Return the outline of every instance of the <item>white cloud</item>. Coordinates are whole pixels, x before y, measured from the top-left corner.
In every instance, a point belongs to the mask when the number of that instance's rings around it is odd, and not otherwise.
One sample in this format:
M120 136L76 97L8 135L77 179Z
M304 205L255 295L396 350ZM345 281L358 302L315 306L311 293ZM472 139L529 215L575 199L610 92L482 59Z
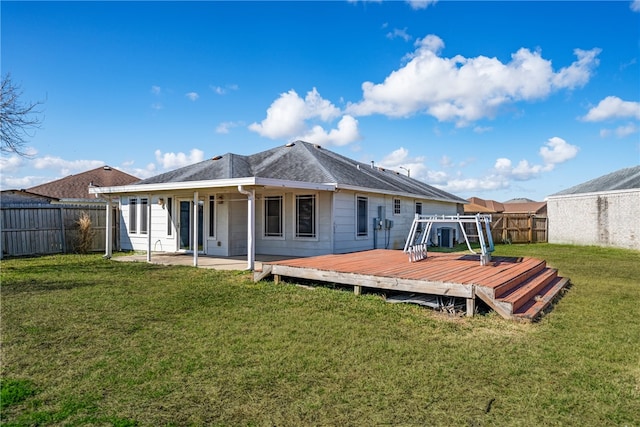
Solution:
M192 101L196 101L199 97L198 93L194 92L189 92L184 95L188 98L188 99Z
M295 138L309 142L322 145L327 145L342 146L360 139L361 137L358 130L358 121L351 116L345 115L338 123L337 128L333 129L327 132L320 126L316 125L307 133Z
M161 94L161 87L157 86L158 85L153 85L150 90L151 93L157 96Z
M600 103L595 107L591 108L587 114L581 119L585 121L592 122L604 121L612 119L631 118L640 120L640 102L625 101L615 96L609 96L600 101Z
M614 135L619 138L623 138L633 134L639 132L638 126L633 123L629 123L626 125L620 126L614 129L600 129L599 135L604 138Z
M241 122L221 122L216 128L215 132L221 134L226 134L230 133L230 129L240 126L244 124Z
M630 5L631 10L635 12L640 12L640 0L633 0Z
M408 0L405 2L410 5L412 9L417 10L422 9L426 9L428 6L436 4L438 0Z
M39 170L46 169L54 169L59 171L64 176L68 175L75 172L82 172L96 168L105 165L104 161L96 160L66 160L59 157L47 155L43 157L33 159L30 163L35 168Z
M151 104L151 108L155 110L162 110L163 108L163 104L158 102L159 103L153 103Z
M407 32L407 28L406 27L402 29L395 29L392 31L386 34L386 37L390 39L401 38L405 41L408 41L412 39L412 35L411 37Z
M129 161L127 162L123 162L122 165L119 169L123 171L141 179L148 178L155 175L157 169L155 163L150 163L144 168L139 168L133 167L134 161Z
M224 95L228 93L229 91L233 91L238 90L238 85L236 84L230 84L223 87L222 86L218 86L210 85L210 89L215 93L219 95Z
M614 131L617 137L622 138L633 134L638 132L638 126L632 123L630 123L625 126L621 126L616 128L615 131Z
M12 173L18 170L24 163L24 157L16 155L12 155L8 157L0 157L0 168L3 174Z
M546 142L544 146L540 148L539 153L545 164L545 170L551 170L557 164L563 163L573 158L578 154L579 148L566 142L566 141L558 137L552 137Z
M575 49L577 61L557 72L553 71L551 61L542 58L541 53L522 48L513 54L510 62L502 63L496 58L482 56L467 58L459 55L449 58L438 56L445 43L435 35L429 35L415 42L416 50L408 55L406 64L386 77L383 83L363 82L363 98L360 102L349 104L346 111L357 116L361 115L382 114L394 117L403 117L426 112L441 121L454 121L460 127L480 119L494 117L502 106L519 101L530 101L544 98L553 92L562 89L571 89L586 84L598 62L599 48L586 51Z
M443 175L427 169L424 156L413 157L409 157L409 151L403 147L401 147L386 155L379 163L379 166L385 168L394 170L401 173L410 175L413 178L425 181L430 183L441 182L443 178Z
M253 122L248 128L262 136L272 139L284 139L303 138L309 141L323 144L344 145L354 141L360 138L357 126L358 122L352 116L344 115L337 124L337 128L327 131L316 122L328 123L341 116L341 111L329 101L322 98L317 89L313 88L303 99L293 90L281 94L279 98L275 100L267 110L267 117L259 123Z
M160 164L163 169L173 169L196 163L201 162L204 158L204 152L198 149L192 149L188 155L182 152L176 153L171 152L167 153L162 153L161 150L156 150L155 153L156 161Z

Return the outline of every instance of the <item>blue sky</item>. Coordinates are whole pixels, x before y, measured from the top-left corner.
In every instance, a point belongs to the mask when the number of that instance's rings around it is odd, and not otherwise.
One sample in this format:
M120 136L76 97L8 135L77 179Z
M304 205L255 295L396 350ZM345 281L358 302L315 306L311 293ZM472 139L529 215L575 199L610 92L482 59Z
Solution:
M43 101L44 123L27 142L31 158L2 155L1 189L24 188L107 164L143 178L224 153L252 154L301 138L355 159L394 169L465 198L473 196L501 201L524 197L539 201L553 193L619 169L640 164L640 0L595 2L402 1L192 2L1 2L1 66L23 90L22 101Z

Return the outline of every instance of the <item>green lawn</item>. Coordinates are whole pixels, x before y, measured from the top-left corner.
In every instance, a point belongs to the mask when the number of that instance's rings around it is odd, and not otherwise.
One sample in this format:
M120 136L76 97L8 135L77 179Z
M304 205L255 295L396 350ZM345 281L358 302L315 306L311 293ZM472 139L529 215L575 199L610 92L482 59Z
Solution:
M540 257L559 270L562 276L571 277L572 287L548 315L536 324L522 324L502 319L494 313L470 318L440 314L421 307L387 303L376 294L357 295L324 287L312 289L266 281L254 284L247 273L107 261L96 255L3 260L1 266L1 421L3 425L232 426L640 426L640 251L539 244L498 246L495 255Z

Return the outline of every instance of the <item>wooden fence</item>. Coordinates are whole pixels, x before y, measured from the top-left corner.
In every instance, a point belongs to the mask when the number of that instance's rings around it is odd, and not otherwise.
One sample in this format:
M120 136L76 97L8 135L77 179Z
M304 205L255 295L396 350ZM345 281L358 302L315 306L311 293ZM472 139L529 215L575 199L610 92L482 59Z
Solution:
M510 213L506 214L491 214L492 220L490 226L493 239L495 243L540 243L547 242L547 224L548 218L545 216L538 216L531 214L521 214ZM472 234L477 234L474 224L466 224L472 228L466 228L467 233Z
M84 211L91 219L91 233L93 234L89 251L96 252L105 250L106 224L105 206L88 206L37 204L35 205L8 205L0 207L0 248L1 257L10 256L24 256L63 253L73 253L78 252L80 235L78 220ZM118 241L119 217L117 207L114 206L112 213L112 232L114 249L119 247Z

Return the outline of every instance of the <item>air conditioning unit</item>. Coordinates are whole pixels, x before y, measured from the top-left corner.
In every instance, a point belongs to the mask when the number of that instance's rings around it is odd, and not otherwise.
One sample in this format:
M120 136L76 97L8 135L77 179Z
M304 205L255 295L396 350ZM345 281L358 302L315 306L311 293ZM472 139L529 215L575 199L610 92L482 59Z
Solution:
M450 248L454 248L454 236L455 232L454 228L448 227L443 227L438 229L438 246L443 247Z

